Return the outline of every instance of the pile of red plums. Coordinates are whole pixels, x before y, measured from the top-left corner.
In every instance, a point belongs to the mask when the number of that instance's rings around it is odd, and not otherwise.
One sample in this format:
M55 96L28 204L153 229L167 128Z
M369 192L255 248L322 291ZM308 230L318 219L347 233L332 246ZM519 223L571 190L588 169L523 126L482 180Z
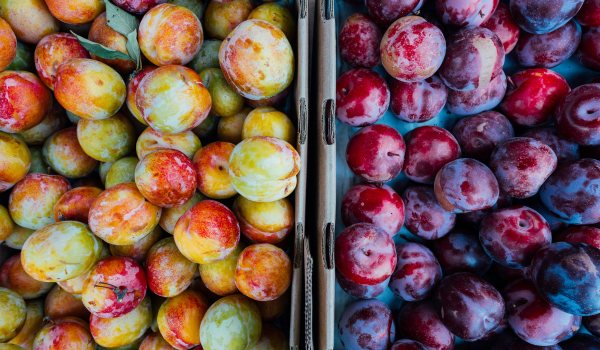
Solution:
M600 72L600 0L512 0L501 3L497 0L365 0L366 13L355 13L345 20L338 35L341 59L352 68L340 76L336 87L337 120L356 129L346 147L347 166L360 181L346 192L341 203L341 215L345 228L335 240L336 279L341 288L356 300L347 306L338 321L339 338L346 349L439 350L561 350L600 350L600 78L593 72ZM590 75L581 78L587 84L571 86L553 69L572 56ZM388 109L403 123L430 123L412 127L406 135L380 121ZM403 302L398 310L377 299L387 288ZM505 59L522 67L510 78L504 73ZM458 115L458 123L447 129L431 124L446 125ZM372 69L382 64L385 77ZM395 179L402 173L409 181ZM403 227L411 234L398 234Z

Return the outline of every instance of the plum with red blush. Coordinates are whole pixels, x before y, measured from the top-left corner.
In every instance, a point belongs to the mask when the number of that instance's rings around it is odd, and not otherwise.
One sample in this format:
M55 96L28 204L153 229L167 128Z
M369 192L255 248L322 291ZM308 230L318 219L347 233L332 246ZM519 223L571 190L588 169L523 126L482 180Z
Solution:
M525 32L537 34L542 34L551 32L563 26L576 15L582 6L584 0L546 0L542 1L534 0L510 0L510 10L514 19L517 23Z
M421 301L413 302L408 302L403 305L397 317L397 323L399 336L416 341L422 344L430 350L453 350L455 343L455 337L441 321L435 311L432 301L429 299Z
M511 206L513 201L512 197L508 196L505 192L500 191L499 194L498 199L494 205L491 208L464 213L457 216L459 220L465 223L472 225L479 226L481 222L485 216L493 211Z
M545 144L531 138L518 137L504 141L497 146L490 157L489 166L496 177L502 191L515 198L526 198L534 196L547 179L557 167L557 158L552 149Z
M409 179L420 183L433 184L437 173L441 167L448 163L461 157L461 150L457 141L451 133L440 127L427 125L415 128L405 135L406 151L404 162L404 172Z
M459 28L470 26L475 27L480 26L488 21L493 15L500 0L437 0L435 4L436 6L436 13L443 23L450 27Z
M593 71L600 72L600 28L585 28L583 31L581 42L574 56L577 61L584 67Z
M509 6L500 2L490 19L481 25L481 27L489 29L497 35L502 42L505 50L505 54L510 53L516 45L519 38L520 30L519 26L514 20L510 12Z
M569 58L576 50L581 40L581 36L582 32L581 27L576 21L572 20L563 26L551 32L543 34L534 34L522 32L515 48L516 57L516 61L521 67L554 68Z
M504 115L516 124L529 127L543 125L551 123L557 106L563 97L567 95L570 91L570 87L564 78L554 71L544 68L532 68L517 73L510 78L507 92L503 100L500 105L500 109Z
M404 140L398 131L391 127L383 124L377 124L362 128L351 137L346 147L346 161L351 171L358 177L367 182L378 183L387 182L395 178L402 170L405 161L406 145Z
M419 10L423 4L424 0L366 0L364 3L369 14L381 27L388 27L399 18L409 15L411 13Z
M361 183L350 188L343 197L341 205L341 214L343 223L347 227L357 223L368 223L373 224L381 228L392 237L398 233L404 224L404 204L400 196L390 187L386 185Z
M464 157L472 158L484 162L486 162L496 146L500 143L506 140L514 137L514 130L508 119L503 115L494 111L487 111L461 119L453 128L452 133L459 144Z
M600 99L598 99L600 92L600 84L586 84L573 89L559 104L556 109L555 121L556 127L561 134L569 140L580 145L588 146L595 145L600 145Z
M343 24L339 34L338 43L340 50L340 57L352 67L373 68L377 66L381 63L380 49L379 46L383 33L379 27L367 14L361 13L355 13L347 18Z
M585 0L583 5L580 10L575 17L578 23L579 23L583 26L590 27L600 27L600 0Z
M356 301L347 306L340 318L338 324L338 329L342 345L347 349L388 349L395 340L395 328L392 313L388 306L384 302L375 299L363 300Z
M434 242L432 250L442 269L444 275L449 275L459 272L469 272L481 276L487 272L492 264L492 259L485 251L480 242L477 234L463 229L454 229L452 232Z
M583 349L588 350L600 350L600 339L597 338L591 335L582 333L575 334L570 340L564 341L559 344L562 350L581 350Z
M512 268L521 268L529 266L534 256L538 250L551 244L552 238L550 228L545 219L539 213L528 207L518 205L494 211L487 215L482 221L479 235L481 243L488 254L497 262Z
M554 236L553 239L554 242L571 242L573 243L578 242L588 244L595 247L600 249L600 229L598 228L586 226L571 226L562 231Z
M379 284L375 285L364 285L355 283L349 280L343 276L340 272L336 270L336 279L341 288L348 294L353 297L359 299L372 299L377 297L383 293L387 289L390 277Z
M438 202L435 195L433 188L422 186L413 186L406 189L403 193L402 198L405 204L405 220L404 224L407 230L414 235L423 239L430 240L438 239L446 235L455 226L456 218L456 214L444 210Z
M345 73L339 78L336 84L336 117L343 123L347 125L356 127L370 125L378 121L384 114L388 108L390 100L390 92L386 82L379 74L372 70L363 68L356 68Z
M521 136L535 139L551 147L557 157L557 163L578 159L580 154L578 144L568 140L561 135L555 127L551 126L547 126L545 127L538 127L529 129Z
M494 175L490 169L482 163L476 160L468 158L461 158L446 164L440 170L436 176L434 188L435 194L438 201L445 210L456 213L461 213L487 209L492 207L497 201L499 194L499 188L498 183Z
M479 87L473 90L465 91L450 90L448 96L448 101L447 105L449 111L457 115L462 116L472 115L495 108L501 102L505 95L507 88L507 80L504 71L501 71L498 75L487 84Z
M405 122L412 123L421 123L432 119L439 114L446 104L448 96L448 89L441 80L440 78L435 75L420 81L408 83L391 78L389 81L389 85L391 97L390 109L397 118Z
M396 268L390 279L389 286L394 295L401 298L406 301L417 301L426 299L432 294L433 290L437 284L442 278L442 270L439 263L432 252L426 247L417 243L409 242L396 245L396 249L397 261Z

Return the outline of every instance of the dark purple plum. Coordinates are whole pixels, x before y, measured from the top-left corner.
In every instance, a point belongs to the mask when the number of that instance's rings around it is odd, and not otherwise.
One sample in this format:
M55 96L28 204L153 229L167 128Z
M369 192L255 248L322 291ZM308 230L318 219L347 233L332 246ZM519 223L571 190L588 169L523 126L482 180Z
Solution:
M337 281L340 286L346 293L355 298L360 299L372 299L377 297L383 293L387 287L389 282L389 278L385 280L380 284L371 286L367 285L363 285L355 283L347 279L336 270L336 277Z
M560 343L562 350L600 350L600 340L592 335L580 333L575 335L570 339Z
M600 161L584 158L577 160L561 163L554 172L543 185L540 191L540 198L545 207L554 215L569 224L585 225L600 222Z
M500 0L436 0L436 11L439 18L447 25L451 27L458 28L469 26L479 26L488 21L492 16Z
M541 201L539 195L534 196L526 199L523 204L533 209L543 216L547 222L550 228L553 233L561 231L568 227L567 223L561 220L551 213Z
M530 268L528 267L516 269L513 269L501 264L494 262L491 271L493 276L497 278L503 287L504 286L513 281L518 280L524 278L530 278Z
M485 335L481 338L480 337L479 341L484 341L493 339L497 337L509 328L506 312L505 311L505 315L503 318L501 322L496 328ZM487 347L484 349L488 349Z
M551 244L552 240L551 230L545 219L541 215L531 208L524 206L514 206L497 210L485 216L481 224L479 237L485 251L497 262L512 268L521 268L529 266L534 256L538 250Z
M509 284L502 292L506 306L507 318L510 326L517 336L531 344L541 346L545 346L557 344L569 335L575 325L578 317L564 312L552 306L538 293L534 284L530 279L520 279Z
M484 250L478 238L477 234L460 229L455 229L445 236L435 241L432 250L440 265L444 275L449 275L459 272L469 272L480 276L487 272L492 264L492 260Z
M406 189L402 196L405 206L405 227L409 232L418 237L428 240L432 240L440 238L447 234L454 227L456 220L456 214L444 210L438 202L435 196L434 189L430 187L422 186L414 186Z
M404 172L409 179L420 183L433 184L436 175L440 168L445 164L461 157L461 152L459 144L452 134L443 128L435 126L421 126L412 130L405 135L406 147L406 152L404 162Z
M489 166L498 180L501 190L505 192L512 197L517 198L526 198L534 196L547 179L553 172L556 168L558 159L550 147L534 139L518 137L504 141L497 146L490 157Z
M581 42L575 54L576 60L583 66L588 69L598 72L600 72L600 28L584 28Z
M462 151L462 156L475 159L486 162L496 146L500 143L510 138L514 138L514 130L508 119L503 115L494 111L486 111L460 120L454 127L452 132L459 144Z
M439 263L431 251L426 247L420 244L410 242L396 245L396 249L397 261L396 268L390 279L389 286L390 290L397 296L407 301L418 301L428 298L437 284L442 278L442 270Z
M583 4L584 0L546 0L542 1L534 0L510 0L510 8L513 18L522 29L527 32L537 34L542 34L551 32L563 26L571 19L575 16Z
M566 139L561 135L555 127L551 126L546 127L538 127L527 130L522 136L532 138L541 142L549 146L553 150L557 157L557 162L561 162L579 159L579 147L577 144Z
M378 285L390 277L396 266L396 255L394 243L391 237L384 231L380 228L372 224L359 223L351 226L342 231L335 241L335 264L338 270L344 277L357 284L370 285Z
M430 120L437 116L446 104L448 96L448 89L437 75L435 75L420 81L409 83L390 78L389 82L390 94L391 98L390 103L390 109L397 118L403 121L411 123L418 123Z
M559 345L539 346L527 343L516 335L511 330L507 330L499 336L495 338L492 347L486 349L493 350L563 350Z
M415 341L406 339L404 339L395 342L390 350L429 350L423 345Z
M499 194L498 182L490 169L482 163L476 160L467 158L462 158L446 164L440 170L437 175L435 180L434 191L439 203L445 210L457 213L461 213L491 208L497 201Z
M586 316L600 313L600 249L583 243L576 243L558 242L539 250L532 261L531 274L538 291L551 305L565 312L575 315Z
M472 115L495 108L501 102L505 95L507 88L507 79L503 70L498 75L487 84L479 87L473 90L466 91L450 90L448 94L447 105L449 111L457 115L462 116Z
M505 58L505 54L503 45L498 36L488 29L479 27L467 27L458 31L448 38L447 42L446 55L438 73L443 82L451 89L462 91L469 91L485 85L489 83L497 76L501 73Z
M580 25L574 21L569 21L567 24L549 33L543 34L534 34L522 32L515 49L517 63L524 67L552 68L557 66L574 54L581 40L582 29Z
M504 316L505 305L501 295L492 285L479 276L466 272L451 274L441 281L433 295L433 302L435 310L443 324L456 336L467 341L477 340L496 328L501 322Z
M520 31L519 27L512 17L510 10L508 5L500 3L491 18L481 26L494 32L500 39L504 45L505 53L506 54L510 53L514 48L519 38Z
M575 143L586 146L600 145L600 99L597 98L600 94L600 84L586 84L573 89L561 102L556 109L555 122L558 131L565 137Z
M575 18L582 26L591 27L600 27L600 0L585 0L583 5L578 13Z
M553 238L553 242L571 242L573 243L578 242L588 244L600 249L600 229L594 227L582 226L572 226L556 234Z
M448 37L448 32L445 25L444 24L437 16L435 10L431 9L421 9L418 15L423 18L430 23L435 25L436 26L443 32L444 36L444 37Z
M504 208L508 207L512 205L513 199L504 192L500 191L499 194L498 199L492 207L487 209L474 211L457 215L458 219L465 223L473 225L479 226L484 217L488 214L495 210Z
M455 337L441 321L435 311L431 300L423 300L425 301L408 302L403 305L398 315L397 320L398 332L405 338L416 341L424 345L430 350L453 350L455 342Z
M343 24L339 34L339 39L340 57L352 67L373 68L377 66L381 63L381 59L379 45L383 35L381 28L366 14L362 13L355 13L347 18Z
M600 336L600 314L595 314L597 315L585 316L583 318L583 324L587 330L591 333L596 336Z
M406 16L412 12L419 10L425 0L366 0L364 3L369 14L381 27L388 27L399 18Z
M362 300L354 302L346 307L340 318L338 325L338 329L340 336L340 340L346 349L362 349L385 350L389 348L395 339L395 328L391 311L384 303L376 299Z

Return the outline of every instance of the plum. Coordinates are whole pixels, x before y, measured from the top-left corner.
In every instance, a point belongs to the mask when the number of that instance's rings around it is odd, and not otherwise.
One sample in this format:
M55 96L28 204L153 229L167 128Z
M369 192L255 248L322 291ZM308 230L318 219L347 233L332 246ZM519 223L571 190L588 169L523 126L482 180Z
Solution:
M229 161L231 154L235 148L234 144L227 142L213 142L199 149L194 155L192 160L197 178L196 180L198 191L208 197L218 199L223 199L235 196L237 192L233 186L229 177Z
M201 343L199 331L202 322L208 314L210 304L206 298L202 293L190 289L185 291L178 295L167 299L160 307L157 318L158 326L161 334L169 344L177 349L182 350L188 349Z
M43 314L44 314L51 319L57 319L64 316L72 316L84 319L89 319L90 313L85 307L79 297L71 294L56 284L48 294L43 305ZM30 304L28 304L28 320L30 317Z
M463 116L475 114L495 108L502 100L504 98L507 87L507 80L504 71L501 71L498 75L487 84L479 87L473 90L465 91L450 90L448 94L448 101L447 106L449 111L458 115Z
M580 154L579 147L577 144L564 138L555 127L548 126L546 127L542 127L532 128L526 131L522 136L535 139L551 147L557 157L557 163L578 159Z
M363 223L359 223L351 226L342 231L336 239L335 244L335 264L339 272L346 278L355 283L366 285L375 285L379 284L391 276L396 266L397 257L392 238L382 229L372 224Z
M88 40L102 45L108 48L128 55L129 53L127 49L128 41L127 37L113 29L108 24L107 12L104 12L96 18L89 29ZM92 58L107 64L125 76L131 74L136 68L136 61L125 59L108 59L102 58L94 54L91 54Z
M582 333L577 334L571 339L564 341L559 344L562 350L577 350L581 349L592 350L600 350L600 340L593 336Z
M278 327L268 323L263 323L261 335L258 341L255 346L250 349L255 350L267 350L286 349L290 348L287 337L282 330Z
M346 278L336 269L336 279L341 288L347 293L351 296L358 299L372 299L377 297L383 293L387 289L390 279L390 277L379 284L375 285L364 285L353 282Z
M207 36L221 40L225 39L229 33L245 20L250 19L250 15L253 11L255 7L254 3L249 0L234 0L232 1L213 1L209 2L205 10L202 26L206 31ZM271 20L274 16L270 16L269 20ZM263 19L255 17L252 19Z
M502 293L506 305L506 309L508 320L510 326L517 336L531 344L541 346L545 346L557 344L567 336L575 324L577 316L571 315L552 306L537 292L534 283L529 279L520 279L506 286Z
M346 349L363 349L384 350L389 348L395 339L395 328L391 310L382 302L376 299L362 300L356 301L346 307L340 318L338 325L340 340Z
M555 233L560 231L568 227L568 223L564 222L555 215L551 213L548 209L542 202L539 193L537 196L531 197L524 201L524 205L525 204L536 211L541 215L542 215L547 222L552 232Z
M281 4L274 2L267 4L263 4L257 7L249 14L247 19L261 19L273 24L283 31L286 37L292 42L296 40L297 24L295 19L289 9Z
M290 118L285 113L281 112L270 106L263 106L256 108L246 115L242 128L242 140L256 136L267 136L281 139L293 145L296 145L297 134L296 129Z
M564 96L570 92L570 87L564 78L557 73L545 68L534 68L522 71L514 75L510 79L510 83L505 97L500 105L500 109L510 120L519 125L529 127L543 125L551 123L556 108Z
M442 323L455 335L467 341L475 340L485 335L496 328L503 319L505 306L501 294L489 283L479 276L466 272L459 272L446 277L441 281L433 295L433 305Z
M102 318L95 315L91 315L90 320L90 330L93 337L98 345L108 348L115 348L129 344L142 337L145 332L149 328L152 321L152 310L150 298L147 295L136 308L127 314L112 318Z
M235 283L241 293L257 301L268 301L276 299L282 296L289 287L292 279L292 265L291 260L285 251L270 244L254 244L244 249L239 255L235 272Z
M355 126L364 126L373 124L381 118L387 110L390 102L390 92L386 82L378 73L369 69L361 68L355 68L341 75L336 83L336 118L346 125Z
M511 330L507 330L495 339L492 345L491 350L563 350L559 345L541 346L531 345L514 334ZM487 346L486 349L490 349Z
M438 282L442 279L442 270L439 263L431 251L421 244L409 242L396 245L396 249L397 261L396 268L390 279L389 286L390 290L397 296L407 301L416 301L423 300L430 296Z
M21 329L22 329L26 321L26 305L22 297L15 292L7 288L0 287L0 311L5 317L0 318L0 342L7 342L16 337Z
M434 241L432 250L442 269L444 275L450 275L459 272L469 272L480 276L487 272L492 264L492 259L484 250L476 234L462 229L455 229L443 237Z
M357 223L369 223L378 226L391 236L395 236L403 226L405 218L404 211L404 204L400 196L390 187L386 185L358 184L349 189L342 199L341 208L342 221L346 227L350 226Z
M3 1L0 10L0 15L11 27L18 40L26 43L35 45L44 37L59 30L60 22L51 14L45 1L35 0L24 0L20 1Z
M155 332L146 336L143 341L140 345L139 350L176 350L176 348L172 347L163 337L159 332Z
M530 33L539 34L549 33L561 27L577 14L585 0L551 0L540 2L533 0L510 0L510 9L514 19L523 30Z
M441 127L433 126L422 126L412 130L405 135L406 147L406 152L404 162L404 172L409 179L420 183L433 184L438 171L446 164L461 157L461 150L457 141L451 133Z
M29 170L36 167L36 163L32 161L32 156L38 154L33 146L30 151L22 137L12 134L0 131L0 155L4 161L0 165L0 192L4 192L12 187L33 170ZM40 156L40 162L43 162Z
M540 198L545 207L554 215L561 220L571 224L580 224L584 225L596 223L600 221L600 194L597 189L600 182L600 161L585 158L561 163L553 174L548 179L541 188L540 193Z
M514 269L498 263L494 261L493 266L491 271L498 281L500 286L505 286L510 282L524 278L530 278L530 267L520 268Z
M402 196L405 204L405 226L409 232L421 238L428 240L438 239L444 236L454 227L456 219L456 214L447 211L443 209L436 199L434 189L423 186L414 186L406 189Z
M555 122L558 131L567 139L579 145L589 146L600 144L600 103L597 98L600 91L600 84L588 84L577 87L567 94L565 98L561 100L556 109Z
M598 269L600 265L600 249L583 243L576 243L558 242L539 250L532 261L531 270L531 275L539 293L553 306L572 315L588 316L600 313L600 287L600 273Z
M554 236L553 239L554 242L578 242L588 244L595 247L600 249L600 229L594 227L582 226L571 226Z
M592 334L596 336L600 335L600 314L596 314L596 315L587 316L583 316L583 324L588 331Z
M463 156L481 161L486 162L494 149L498 144L510 138L514 137L514 130L508 119L498 112L492 111L487 111L461 119L453 128L452 133L460 146Z
M430 77L441 67L446 51L446 41L442 32L438 27L417 16L409 16L400 18L391 24L383 36L380 46L382 63L384 68L393 78L405 82L416 82Z
M600 39L600 30L597 28L586 28L583 32L580 44L575 54L575 59L584 67L597 72L600 72L600 46L598 43Z
M438 76L434 75L421 81L407 83L392 78L388 81L391 96L390 109L397 118L405 122L412 123L421 123L432 119L439 114L445 105L448 97L448 89Z
M123 157L114 163L110 168L106 176L104 184L105 189L108 189L116 185L123 183L131 182L135 182L135 169L140 160L136 157Z
M590 27L600 27L600 1L596 0L585 0L580 10L575 17L578 23L579 23L583 26Z
M12 338L9 343L20 346L14 350L33 349L33 342L36 334L42 327L44 325L45 319L44 300L41 299L26 301L26 310L27 314L25 323L19 332L16 337ZM82 304L81 307L85 310ZM7 350L11 350L13 349L4 349ZM68 293L63 293L69 295ZM4 343L5 345L9 344Z
M77 58L91 58L89 53L79 42L73 34L63 33L56 33L45 36L37 45L34 54L34 61L37 72L41 80L46 86L52 90L54 89L57 78L56 76L58 67L64 62L70 59Z
M190 261L180 253L174 241L174 237L168 237L158 242L152 246L148 252L145 262L145 269L147 274L148 286L155 294L165 297L172 297L181 293L188 288L191 283L198 266L197 264Z
M43 145L46 139L56 132L66 128L69 124L64 108L57 103L52 103L52 107L47 113L42 121L34 127L20 132L20 134L29 146L36 146Z
M24 269L21 260L21 253L19 252L18 254L14 255L5 262L0 270L0 284L3 287L8 288L17 293L25 300L34 299L42 296L48 293L52 289L55 284L51 282L47 282L39 281L30 276Z
M4 116L0 121L0 130L9 133L18 133L34 127L42 122L46 115L51 110L52 104L52 94L51 90L47 88L37 76L28 72L4 71L0 73L0 112Z
M491 170L482 163L476 160L467 158L461 158L448 163L441 168L436 176L434 190L437 199L440 204L445 210L456 213L461 213L491 208L497 201L499 194L499 190L498 183Z
M238 293L239 291L235 280L237 263L240 255L246 247L244 243L239 243L236 249L225 259L215 263L199 265L199 271L202 281L210 291L219 296L224 296Z
M515 50L517 63L524 67L553 68L568 59L576 50L581 40L582 31L580 25L573 20L555 30L545 34L534 34L523 32L521 34Z
M291 288L287 288L289 289L280 297L274 300L270 301L254 301L259 310L261 318L263 322L269 322L274 321L280 317L288 308L291 298ZM385 286L381 287L385 289Z
M339 43L341 58L353 67L372 68L378 66L381 62L380 50L379 45L383 36L383 32L373 20L367 14L361 13L355 13L347 18L341 27L338 39Z
M447 44L446 55L442 64L439 70L439 75L442 80L450 89L462 91L469 91L486 85L501 73L505 58L505 54L503 45L498 36L488 29L477 27L466 27L456 32L448 39Z
M368 126L361 129L351 137L346 148L346 161L350 170L364 181L380 183L389 181L395 178L402 170L404 164L406 148L404 140L399 132L392 127L382 124Z
M136 138L136 133L133 125L129 118L125 115L118 112L116 114L108 118L100 120L95 120L83 119L78 122L77 127L77 138L81 147L86 154L99 161L108 162L114 162L135 150Z
M412 12L417 12L422 6L425 0L366 0L364 3L369 14L377 23L380 27L388 27L395 21L401 17L407 16Z
M433 350L453 350L455 342L455 335L451 333L441 321L435 311L433 304L431 300L424 300L415 302L408 302L403 305L397 317L397 322L399 335L422 344L428 349Z
M511 15L509 6L500 2L492 16L484 23L479 26L489 29L499 37L503 44L506 55L512 51L516 45L519 38L520 28Z
M455 28L483 26L493 15L500 0L438 0L435 5L437 14L444 24Z
M478 227L485 216L495 210L505 208L512 205L513 199L504 192L500 191L499 194L498 199L492 207L487 209L474 211L460 214L456 217L461 221L465 223L473 225Z
M86 322L78 318L67 316L46 324L39 330L34 339L34 345L33 349L38 350L46 349L51 350L67 349L70 348L85 350L95 350L96 344L90 332L90 330Z
M418 342L411 340L404 339L402 340L397 341L392 345L391 350L428 350L425 346Z

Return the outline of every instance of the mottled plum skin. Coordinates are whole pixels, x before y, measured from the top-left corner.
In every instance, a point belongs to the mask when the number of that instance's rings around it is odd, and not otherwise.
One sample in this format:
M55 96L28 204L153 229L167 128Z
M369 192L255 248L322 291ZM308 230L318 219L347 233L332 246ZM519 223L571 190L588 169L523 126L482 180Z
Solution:
M456 336L468 341L475 340L482 337L497 327L501 322L504 315L505 307L501 294L490 284L479 276L465 272L461 272L448 276L441 281L433 295L433 302L435 310L443 324Z
M521 268L529 266L534 256L538 250L549 245L552 241L552 237L550 228L546 221L541 215L531 208L524 206L513 206L511 207L497 210L486 216L481 223L480 236L480 240L487 253L497 262L512 268Z
M390 350L427 350L427 348L420 343L417 342L412 340L403 339L395 342Z
M436 13L445 25L456 28L469 27L467 26L475 27L480 26L488 21L494 13L499 2L499 0L438 0L436 3Z
M528 129L522 136L535 139L549 146L554 152L556 154L558 163L578 159L580 154L579 147L576 143L568 140L561 135L555 127L549 126L545 127L540 127Z
M479 226L484 217L488 214L495 210L496 210L508 207L512 205L513 199L504 192L500 191L499 194L498 199L492 207L487 209L474 211L461 214L458 215L458 217L462 222L473 225Z
M365 181L378 183L390 181L396 177L402 170L404 164L406 148L404 140L398 131L391 127L383 124L378 124L362 128L351 137L346 148L346 161L351 171L360 178Z
M552 68L560 64L572 55L576 50L581 40L581 27L576 21L571 21L563 26L553 31L546 34L534 34L522 32L515 49L516 55L516 61L520 66L527 67Z
M497 178L501 189L512 197L519 198L526 198L534 196L550 175L556 168L558 159L550 147L534 139L518 137L504 141L497 146L490 157L489 166Z
M596 336L600 336L600 314L595 314L597 315L585 316L583 318L583 324L586 329L591 333Z
M420 183L433 184L438 171L446 164L461 157L461 150L457 141L451 133L444 129L436 126L422 126L412 130L405 135L406 147L406 151L404 165L404 172L409 179Z
M500 336L496 337L492 345L491 350L564 350L558 345L542 346L538 346L530 344L520 338L514 334L511 330L506 330L508 331L503 332ZM490 349L487 346L486 349Z
M405 303L398 314L397 322L399 335L405 338L419 342L431 350L453 350L455 342L455 336L443 325L435 311L431 300L424 300L422 301Z
M348 294L353 297L359 299L372 299L377 297L383 293L387 289L390 278L386 279L381 283L373 286L357 284L349 280L342 275L336 269L336 279L341 288Z
M487 84L479 87L473 90L465 91L450 90L448 96L448 110L460 116L463 116L475 114L495 108L501 102L505 95L507 88L507 81L505 73L502 70L498 75Z
M597 186L600 186L600 161L585 158L577 160L561 163L554 172L543 185L540 191L540 198L545 207L554 215L569 224L585 225L600 222L600 191Z
M389 81L389 85L391 97L390 109L397 118L405 122L412 123L421 123L432 119L439 114L445 105L448 97L448 89L443 83L440 78L435 75L420 81L409 83L403 82L392 78Z
M580 10L575 17L578 23L579 23L583 26L590 27L600 27L600 0L585 0L583 5Z
M578 317L564 312L552 306L538 293L534 284L530 279L521 279L511 283L503 290L502 294L504 298L508 320L510 326L517 336L529 343L534 345L543 346L553 345L558 343L564 339L570 332L575 324Z
M387 110L390 102L390 92L386 82L379 74L371 70L362 68L357 68L344 73L338 80L336 84L336 116L342 123L352 126L364 126L373 124L379 120Z
M600 145L600 101L597 96L600 94L600 84L586 84L578 87L572 90L558 105L556 109L555 122L558 131L566 138L571 141L580 145L590 146L591 145Z
M432 240L440 238L444 236L454 227L456 220L456 214L444 210L435 197L434 189L426 186L415 186L407 188L402 196L405 206L405 226L409 232L421 238L428 240Z
M449 38L447 44L446 55L439 71L440 78L450 89L462 91L474 90L487 84L501 73L505 58L505 54L503 45L499 38L489 29L477 27L467 27L458 31Z
M369 14L381 27L388 27L399 18L409 15L412 12L418 11L425 1L423 0L366 0L364 3Z
M597 72L600 72L600 28L586 28L583 32L580 45L579 45L574 57L584 67Z
M140 15L145 13L153 7L167 2L167 0L143 0L139 1L131 0L114 0L115 4L124 10L136 15Z
M484 250L476 234L460 229L456 229L445 236L435 241L432 250L442 269L444 275L449 275L459 272L469 272L480 276L489 270L492 264L492 259Z
M443 166L436 176L434 188L435 194L438 201L445 210L456 213L461 213L491 208L497 201L499 194L499 188L498 183L491 170L482 163L476 160L467 158L462 158L451 162Z
M486 111L460 120L453 128L452 133L458 142L463 156L481 161L486 162L496 146L500 143L510 138L514 137L514 130L508 119L503 115L494 111Z
M562 98L568 94L571 90L565 79L557 73L545 68L535 68L522 71L512 76L505 97L500 105L500 109L510 120L519 125L529 127L549 124L552 120L555 110Z
M396 245L397 262L395 270L390 279L389 286L394 295L408 301L417 301L426 299L432 294L433 290L437 284L442 278L442 270L437 260L431 251L426 247L420 244L410 242Z
M355 13L347 18L343 24L338 37L338 42L341 58L352 67L373 68L380 64L381 60L379 44L383 35L382 31L379 27L367 14L361 13Z
M578 350L582 349L589 350L600 350L600 340L597 338L588 334L579 333L581 334L577 334L570 339L559 344L562 350Z
M489 19L489 20L482 24L481 27L489 29L497 35L502 42L505 50L505 54L510 53L516 45L519 38L520 30L519 26L514 20L510 12L509 6L500 2L493 14Z
M373 298L372 300L361 300L348 305L342 314L338 323L338 329L340 336L340 340L346 349L363 349L384 350L389 348L395 339L395 329L391 310L382 302Z
M571 242L573 243L578 242L588 244L595 247L600 249L600 229L594 227L582 226L571 226L553 237L553 242Z
M345 226L348 227L357 223L368 223L373 224L381 228L392 237L398 233L404 224L404 204L401 198L393 189L386 185L362 184L357 184L348 190L342 199L341 210L342 220Z
M538 193L538 195L529 198L523 203L538 212L541 216L542 215L547 222L552 232L555 233L563 230L568 227L568 223L563 221L549 211L547 207L543 204Z
M514 19L523 30L530 33L539 34L549 33L561 27L577 14L585 0L549 0L545 1L525 0L510 0L510 9Z
M563 311L574 315L587 316L600 313L600 249L583 243L576 243L558 242L539 250L532 261L531 274L538 291L551 305Z
M446 51L446 41L442 32L438 27L417 16L407 16L399 19L390 26L382 38L380 47L382 63L385 69L393 78L406 82L416 82L432 76L439 68L443 61Z
M391 276L396 266L396 260L397 256L392 238L384 231L378 227L371 224L360 223L351 226L342 231L335 241L335 263L338 270L344 277L355 283L366 285L378 285Z

